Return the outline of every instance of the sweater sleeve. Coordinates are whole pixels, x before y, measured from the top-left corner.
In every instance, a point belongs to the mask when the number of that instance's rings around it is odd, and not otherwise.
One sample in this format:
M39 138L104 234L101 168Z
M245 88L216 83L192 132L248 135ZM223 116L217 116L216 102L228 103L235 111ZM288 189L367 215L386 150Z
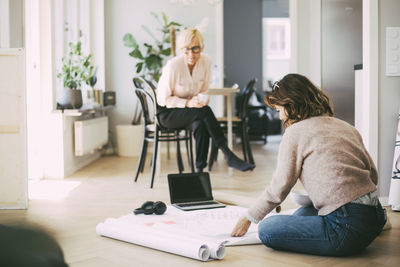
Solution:
M187 99L178 97L173 94L174 89L176 82L176 72L170 60L163 69L162 74L159 81L157 89L157 101L160 106L165 106L168 108L185 108L186 103Z
M285 134L283 135L278 154L277 166L272 176L272 179L270 184L257 199L253 205L248 209L248 214L257 221L261 220L284 200L287 196L291 189L296 183L301 173L303 158L300 151L298 142L297 133L291 131L292 126L287 128Z

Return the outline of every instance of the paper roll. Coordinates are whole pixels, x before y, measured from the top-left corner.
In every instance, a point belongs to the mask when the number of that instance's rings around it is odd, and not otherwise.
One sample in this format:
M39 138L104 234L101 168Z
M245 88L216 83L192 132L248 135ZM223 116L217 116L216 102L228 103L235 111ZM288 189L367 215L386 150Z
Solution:
M210 251L210 257L214 259L222 260L225 256L226 252L226 249L223 243L216 243L212 244L208 244Z
M207 245L200 241L187 238L164 231L157 230L151 227L139 225L130 225L112 218L109 218L103 223L98 224L96 228L97 234L108 237L155 249L183 256L203 261L206 261L210 259L210 249Z

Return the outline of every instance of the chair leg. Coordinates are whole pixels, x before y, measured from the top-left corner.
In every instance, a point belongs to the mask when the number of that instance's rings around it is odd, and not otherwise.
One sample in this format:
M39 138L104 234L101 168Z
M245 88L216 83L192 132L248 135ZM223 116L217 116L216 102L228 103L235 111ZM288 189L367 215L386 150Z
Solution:
M157 127L156 128L154 135L154 144L153 149L152 164L151 179L150 188L153 188L154 179L156 168L156 164L158 148L158 143L159 133Z
M185 130L185 135L188 139L185 140L186 150L187 154L186 152L187 156L188 163L192 168L192 165L190 159L189 141L191 137L190 133L192 132L189 130Z
M189 144L190 148L189 146L190 158L190 162L192 173L196 172L195 171L194 166L193 153L192 138L192 132L193 131L189 130Z
M142 150L141 153L137 166L137 168L134 180L136 183L139 175L139 172L141 172L143 168L143 163L146 155L147 147L147 142L145 138L143 138Z
M242 124L243 134L242 133L243 137L242 143L244 141L246 145L246 149L248 161L249 163L254 164L254 160L250 144L247 128L247 123L245 120Z
M179 172L180 173L182 173L184 169L181 155L180 145L180 141L178 139L177 144L177 152L176 150L177 157L177 161ZM177 137L179 134L179 132L177 132Z
M145 163L146 162L147 150L148 145L148 141L145 141L144 143L144 147L142 153L144 152L143 157L143 161L141 163L141 168L140 172L143 172Z
M245 162L249 162L248 159L248 149L246 140L245 127L244 123L243 121L240 125L241 129L241 140L242 150Z

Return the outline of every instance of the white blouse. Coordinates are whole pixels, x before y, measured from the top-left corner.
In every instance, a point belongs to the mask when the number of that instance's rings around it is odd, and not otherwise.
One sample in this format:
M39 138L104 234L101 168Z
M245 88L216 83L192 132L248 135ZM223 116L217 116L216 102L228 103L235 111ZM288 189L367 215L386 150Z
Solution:
M184 108L186 103L187 99L197 95L207 93L210 81L210 71L211 61L208 55L201 54L199 59L194 66L191 76L190 74L188 66L183 55L181 55L169 60L163 69L158 85L157 92L157 101L160 106L165 106L168 108Z

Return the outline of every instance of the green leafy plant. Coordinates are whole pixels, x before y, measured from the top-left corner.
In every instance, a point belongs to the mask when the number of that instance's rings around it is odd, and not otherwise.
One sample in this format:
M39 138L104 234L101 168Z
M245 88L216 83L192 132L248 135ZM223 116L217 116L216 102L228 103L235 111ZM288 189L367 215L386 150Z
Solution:
M80 41L75 44L71 42L69 44L69 50L68 54L64 57L62 59L63 64L62 69L57 75L58 78L62 79L65 88L69 88L75 90L81 88L82 83L89 85L93 82L91 79L94 74L94 68L91 62L92 56L91 54L83 55L82 50L82 45Z
M133 49L129 54L132 57L138 60L136 67L136 73L141 73L140 77L149 78L158 82L161 75L162 67L166 58L171 55L171 42L169 33L171 25L175 27L178 32L181 24L173 21L169 21L165 13L162 12L162 20L157 14L152 12L152 16L157 20L161 27L161 28L156 29L161 32L161 38L157 38L146 25L142 25L142 29L148 33L152 38L156 44L143 43L145 51L146 52L142 53L139 45L133 35L129 33L125 34L123 38L124 45Z

